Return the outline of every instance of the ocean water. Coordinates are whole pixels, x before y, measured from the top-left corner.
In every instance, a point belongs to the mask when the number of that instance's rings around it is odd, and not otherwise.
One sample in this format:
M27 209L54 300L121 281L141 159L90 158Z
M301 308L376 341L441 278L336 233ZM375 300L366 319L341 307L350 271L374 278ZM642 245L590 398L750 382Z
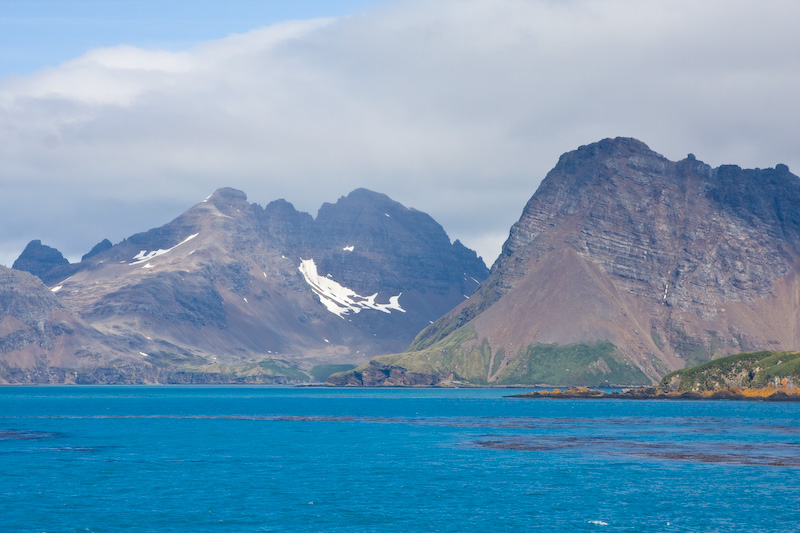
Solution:
M444 390L259 387L6 387L0 388L0 532L196 531L653 531L800 531L800 404L786 403L515 399L503 397L515 391L479 389Z

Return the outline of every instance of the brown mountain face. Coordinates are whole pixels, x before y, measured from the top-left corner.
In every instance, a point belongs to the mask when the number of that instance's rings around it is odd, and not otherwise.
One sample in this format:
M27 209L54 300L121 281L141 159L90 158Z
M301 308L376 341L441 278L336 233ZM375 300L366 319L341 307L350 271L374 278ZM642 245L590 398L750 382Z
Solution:
M0 266L0 383L64 383L97 382L97 375L102 374L105 382L115 382L120 373L139 374L139 379L145 381L145 375L134 357L129 357L126 347L116 346L96 330L68 310L42 281L33 275ZM113 366L120 369L109 373L108 366Z
M404 206L380 194L360 189L332 204L323 205L316 219L280 199L263 207L248 202L244 192L222 188L165 226L132 236L115 246L101 245L70 268L69 276L49 284L62 305L99 332L110 345L123 348L142 368L153 369L148 378L160 382L274 382L307 381L314 366L363 363L376 354L405 350L419 331L466 298L489 273L481 259L457 241L452 244L441 226L426 214ZM43 279L53 279L53 272L43 272Z
M407 353L373 359L371 364L347 375L337 375L331 382L358 384L433 384L452 379L483 383L544 383L558 385L632 384L654 382L668 372L721 355L756 349L797 350L800 343L800 180L782 164L773 169L745 170L733 165L713 169L693 157L673 163L635 139L607 139L563 155L526 206L489 275L471 298L422 332Z

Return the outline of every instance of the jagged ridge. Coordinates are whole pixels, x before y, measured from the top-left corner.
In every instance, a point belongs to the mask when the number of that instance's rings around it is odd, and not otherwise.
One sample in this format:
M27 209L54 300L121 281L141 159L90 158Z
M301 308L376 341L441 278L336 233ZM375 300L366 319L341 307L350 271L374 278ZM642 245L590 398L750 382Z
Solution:
M333 204L324 204L316 217L296 211L291 204L280 199L263 207L248 202L244 192L224 187L164 226L134 235L111 247L102 242L78 264L42 272L63 304L108 338L129 346L128 353L148 369L155 361L162 370L147 379L196 382L270 379L304 380L314 366L360 363L377 354L403 350L420 330L469 295L489 271L478 256L456 241L453 245L441 226L426 214L404 206L379 193L360 188ZM301 267L304 263L316 266L320 285L336 286L356 294L360 312L334 313L324 306Z

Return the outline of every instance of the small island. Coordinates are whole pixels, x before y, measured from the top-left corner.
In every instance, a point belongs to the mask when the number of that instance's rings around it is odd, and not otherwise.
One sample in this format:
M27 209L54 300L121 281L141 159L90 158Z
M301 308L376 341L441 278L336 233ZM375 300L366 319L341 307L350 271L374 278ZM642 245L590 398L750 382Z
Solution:
M733 400L778 402L787 401L800 401L800 352L776 352L762 351L737 354L712 360L706 363L673 372L665 376L658 385L650 387L630 388L609 392L583 387L576 387L563 390L556 388L551 391L536 391L511 397L518 398L582 399L681 400Z

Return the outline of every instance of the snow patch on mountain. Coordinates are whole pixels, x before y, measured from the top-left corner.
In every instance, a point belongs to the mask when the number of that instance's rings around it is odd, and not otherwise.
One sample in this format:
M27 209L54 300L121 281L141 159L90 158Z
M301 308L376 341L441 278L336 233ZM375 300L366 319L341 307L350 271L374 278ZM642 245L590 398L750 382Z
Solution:
M179 246L191 240L200 234L196 233L191 235L176 245L166 250L162 249L152 251L142 250L132 259L135 260L129 264L133 265L144 263L156 257L167 253L173 250Z
M402 293L390 297L388 304L378 303L376 300L378 293L365 297L327 277L319 276L314 259L301 260L301 264L298 268L314 292L328 311L344 319L345 314L358 313L364 309L371 309L389 313L394 310L406 313L399 303L399 298Z

